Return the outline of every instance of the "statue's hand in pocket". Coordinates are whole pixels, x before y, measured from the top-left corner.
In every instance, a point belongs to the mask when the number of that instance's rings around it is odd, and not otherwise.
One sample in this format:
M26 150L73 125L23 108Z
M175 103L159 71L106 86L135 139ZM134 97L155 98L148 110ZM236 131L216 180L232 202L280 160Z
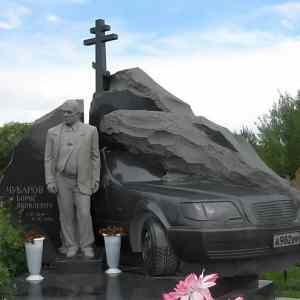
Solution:
M49 183L48 185L47 183L47 188L48 192L52 194L56 194L57 192L57 187L55 183Z

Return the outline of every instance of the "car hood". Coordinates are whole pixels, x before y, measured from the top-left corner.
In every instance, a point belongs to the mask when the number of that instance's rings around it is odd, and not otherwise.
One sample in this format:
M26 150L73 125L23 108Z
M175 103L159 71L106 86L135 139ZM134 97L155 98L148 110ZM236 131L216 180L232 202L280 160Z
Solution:
M160 194L177 198L184 198L189 200L218 199L241 197L255 197L276 194L286 195L289 193L263 190L260 188L254 186L238 185L228 182L210 181L203 179L188 178L188 179L175 180L166 180L142 182L130 182L126 183L126 187L142 192Z

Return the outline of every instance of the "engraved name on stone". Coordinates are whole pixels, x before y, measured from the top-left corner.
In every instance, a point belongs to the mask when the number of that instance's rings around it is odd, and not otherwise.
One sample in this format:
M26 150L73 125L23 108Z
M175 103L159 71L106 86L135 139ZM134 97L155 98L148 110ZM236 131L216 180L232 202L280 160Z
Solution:
M22 202L17 200L16 208L25 209L38 209L36 210L45 209L52 209L53 207L53 203L44 202L30 203L26 202Z
M55 219L51 216L51 212L54 207L53 202L46 201L42 195L45 195L46 191L45 187L42 185L28 185L9 185L6 187L6 191L10 196L9 200L15 202L15 207L18 211L19 217L27 219L29 218L32 222L51 222ZM22 222L20 218L19 222Z
M6 187L6 191L10 194L43 194L45 190L44 186L40 185L31 185L25 186L13 185L9 185Z

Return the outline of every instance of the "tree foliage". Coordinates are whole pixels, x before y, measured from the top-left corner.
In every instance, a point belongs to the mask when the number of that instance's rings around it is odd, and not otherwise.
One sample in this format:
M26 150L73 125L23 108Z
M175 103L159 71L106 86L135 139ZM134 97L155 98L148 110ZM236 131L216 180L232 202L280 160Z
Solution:
M245 127L240 132L256 149L258 153L265 163L278 174L283 177L287 176L291 178L294 176L295 172L300 166L300 94L299 91L297 97L293 98L287 94L281 94L278 101L274 104L268 113L259 118L256 124L257 128L257 134Z
M259 142L259 152L263 160L277 173L282 176L294 177L295 172L300 166L300 103L299 92L298 96L294 99L287 94L281 95L277 103L275 103L269 113L260 118L257 125Z
M13 123L7 123L0 127L0 176L9 162L9 161L15 147L26 134L31 127L31 124L27 123L15 123L11 122Z
M25 261L24 240L24 232L22 228L12 223L10 214L8 209L0 208L0 289L8 283L11 279L25 271L26 267Z

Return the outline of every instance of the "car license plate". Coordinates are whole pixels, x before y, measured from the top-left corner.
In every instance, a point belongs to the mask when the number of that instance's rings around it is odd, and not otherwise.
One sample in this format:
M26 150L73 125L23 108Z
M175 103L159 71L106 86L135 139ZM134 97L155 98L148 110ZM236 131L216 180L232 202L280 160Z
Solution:
M299 245L300 243L300 232L289 232L291 233L275 234L273 237L273 247L276 248L290 246L295 245Z

